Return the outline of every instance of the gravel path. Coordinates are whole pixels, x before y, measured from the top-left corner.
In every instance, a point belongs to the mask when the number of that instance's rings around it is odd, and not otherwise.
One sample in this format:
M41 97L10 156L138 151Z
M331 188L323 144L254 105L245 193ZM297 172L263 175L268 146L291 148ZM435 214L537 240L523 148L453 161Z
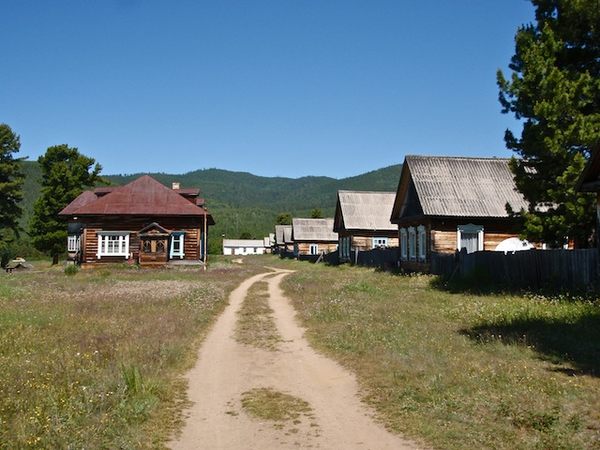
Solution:
M358 399L358 387L354 375L332 360L314 351L303 336L304 331L295 319L295 311L278 285L290 271L276 270L269 273L254 276L246 280L231 293L229 305L217 321L201 347L197 364L188 374L189 390L188 394L193 406L189 409L186 424L179 438L169 445L174 449L288 449L309 448L332 449L416 449L414 444L391 433L372 419L372 411ZM238 311L251 285L263 279L269 283L269 303L279 332L283 340L278 351L269 351L237 343L233 337ZM314 413L311 419L294 423L278 424L248 416L240 405L242 394L254 388L269 388L298 397L308 402Z

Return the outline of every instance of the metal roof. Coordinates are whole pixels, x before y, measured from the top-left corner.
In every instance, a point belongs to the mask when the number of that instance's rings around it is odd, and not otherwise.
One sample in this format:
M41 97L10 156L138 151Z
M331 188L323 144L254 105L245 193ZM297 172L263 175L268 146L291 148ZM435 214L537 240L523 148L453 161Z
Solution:
M516 188L508 159L491 158L443 157L415 156L407 156L405 162L414 185L424 215L435 216L484 217L507 217L506 204L508 203L514 211L528 208L528 204Z
M87 204L96 201L98 198L94 192L90 191L84 191L63 209L60 214L63 215L69 215L73 214L73 212Z
M292 225L293 241L325 241L338 242L338 234L333 231L334 218L321 219L303 218L294 218Z
M338 191L338 204L336 208L336 225L335 229L358 230L372 230L393 231L397 230L397 226L391 223L390 218L396 194L395 192L350 191L344 190ZM341 219L341 223L338 223L338 219Z
M194 204L172 189L168 188L149 176L145 175L123 186L114 188L108 193L76 208L72 207L73 203L69 205L58 214L63 215L133 215L156 216L208 216L211 223L212 219L207 210Z
M275 243L280 244L284 243L284 227L287 225L275 225Z
M276 244L280 245L286 243L293 243L292 236L292 225L275 225L275 240Z
M235 239L223 239L223 246L226 247L265 247L264 240L257 240Z

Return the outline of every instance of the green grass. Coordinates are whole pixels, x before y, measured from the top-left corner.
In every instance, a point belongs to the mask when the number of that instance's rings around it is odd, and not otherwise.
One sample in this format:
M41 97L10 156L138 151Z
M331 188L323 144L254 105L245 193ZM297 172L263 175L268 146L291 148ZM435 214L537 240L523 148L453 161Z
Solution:
M538 296L477 295L445 292L435 288L429 276L398 276L362 268L325 266L285 261L281 265L298 270L283 281L286 293L292 299L312 345L330 355L355 372L361 384L363 398L375 408L379 417L390 429L423 441L437 448L452 449L490 448L501 449L600 448L600 303L587 300L551 299Z
M281 340L272 316L273 312L268 303L268 291L266 282L257 282L250 288L246 297L238 313L238 319L236 324L235 335L236 340L241 343L270 351L274 351L278 349L278 345Z
M258 271L256 267L233 265L217 260L206 273L195 270L141 270L116 266L65 275L63 266L50 268L38 264L39 271L0 276L0 442L0 448L161 448L171 432L182 425L182 411L186 403L186 385L181 375L193 364L198 346L212 320L225 307L227 295L241 280Z

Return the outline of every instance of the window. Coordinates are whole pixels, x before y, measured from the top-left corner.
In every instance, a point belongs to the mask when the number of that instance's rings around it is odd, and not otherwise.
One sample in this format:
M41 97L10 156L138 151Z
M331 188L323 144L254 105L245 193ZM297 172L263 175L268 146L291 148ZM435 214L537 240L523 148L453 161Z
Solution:
M459 225L457 228L457 248L460 252L464 248L469 253L473 253L477 251L482 251L484 248L483 237L484 239L483 230L483 226L471 224Z
M184 250L184 238L185 232L174 232L171 237L170 258L178 258L183 259L184 255L185 257Z
M409 259L412 260L416 260L416 231L414 227L409 227L408 230L408 241Z
M69 235L68 238L68 243L67 248L68 246L68 252L76 252L80 250L80 236L78 235Z
M426 259L426 228L422 225L417 228L418 238L418 249L419 261L425 261Z
M401 228L400 231L400 239L401 255L401 259L403 260L407 260L408 251L407 250L407 232L406 228Z
M129 257L129 232L98 232L98 249L97 256L99 259L103 256L118 256Z
M372 241L372 248L388 247L388 238L386 237L374 237Z
M319 251L318 245L316 244L310 244L310 255L318 255Z

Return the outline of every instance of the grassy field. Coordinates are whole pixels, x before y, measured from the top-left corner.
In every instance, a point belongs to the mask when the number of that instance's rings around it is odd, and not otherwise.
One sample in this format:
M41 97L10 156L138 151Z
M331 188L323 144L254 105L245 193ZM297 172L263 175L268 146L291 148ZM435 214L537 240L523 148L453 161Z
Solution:
M493 448L498 449L553 449L600 448L600 303L582 300L551 299L538 296L480 295L448 292L435 288L429 276L399 276L361 268L316 266L308 263L282 262L278 264L299 270L284 280L284 287L299 313L300 319L308 329L308 338L315 347L332 356L357 374L366 401L374 406L380 418L389 428L438 448L451 449Z
M35 273L0 275L0 448L161 448L170 432L181 424L181 414L185 401L185 384L181 376L194 362L197 349L207 327L225 305L228 292L243 279L262 270L259 266L240 266L217 261L206 273L195 270L139 270L122 266L79 272L69 277L59 268L52 269L38 262Z

